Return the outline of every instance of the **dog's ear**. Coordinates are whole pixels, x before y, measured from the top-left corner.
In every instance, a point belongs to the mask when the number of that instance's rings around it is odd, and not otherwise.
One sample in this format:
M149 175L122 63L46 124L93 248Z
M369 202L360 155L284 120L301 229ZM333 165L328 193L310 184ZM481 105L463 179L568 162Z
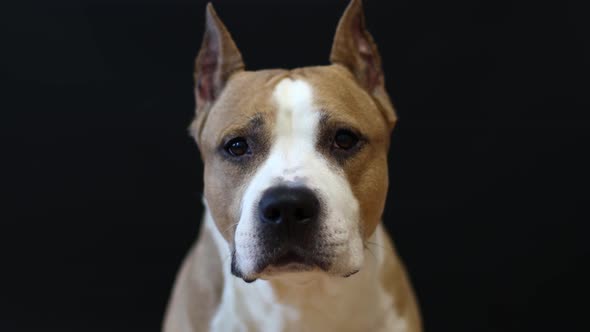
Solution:
M197 107L197 113L201 112L209 108L212 104L219 96L230 76L235 73L244 69L244 65L241 54L227 29L217 15L211 3L208 3L206 11L206 26L200 51L196 59L194 76L195 80L195 91Z
M333 42L330 58L331 63L341 65L347 68L354 76L359 84L371 94L377 101L383 109L382 110L388 124L392 129L396 121L396 115L390 100L386 92L385 87L384 75L381 64L381 58L376 45L371 35L366 28L363 8L361 0L351 0L339 22Z

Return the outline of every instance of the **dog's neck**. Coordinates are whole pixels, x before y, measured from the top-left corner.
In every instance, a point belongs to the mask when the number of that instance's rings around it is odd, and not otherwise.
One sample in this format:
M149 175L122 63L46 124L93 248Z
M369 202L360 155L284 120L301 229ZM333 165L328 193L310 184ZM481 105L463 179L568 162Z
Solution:
M318 331L330 330L347 331L368 330L372 331L387 330L405 323L392 309L394 299L386 294L381 283L381 275L386 259L385 255L393 255L384 243L384 233L381 224L377 229L368 242L369 247L365 248L365 258L363 268L357 273L347 278L330 276L319 272L306 272L294 273L257 281L249 284L231 274L229 260L231 256L227 243L220 234L208 210L205 216L206 225L213 236L223 262L224 287L220 305L211 325L211 331L221 331L234 330L239 327L232 324L242 321L248 331L299 331L303 330ZM354 314L355 320L348 319Z

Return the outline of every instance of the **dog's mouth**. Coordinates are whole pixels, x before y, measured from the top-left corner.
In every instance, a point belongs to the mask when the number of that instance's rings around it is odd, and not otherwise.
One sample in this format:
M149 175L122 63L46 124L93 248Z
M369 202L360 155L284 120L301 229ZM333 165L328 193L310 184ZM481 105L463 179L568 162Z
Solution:
M324 272L336 276L347 278L359 272L359 268L343 274L336 274L330 272L331 262L323 259L326 255L319 255L314 251L308 251L295 246L281 247L276 251L268 250L274 253L261 256L253 273L247 276L241 273L235 262L235 250L232 258L231 273L249 283L253 282L260 278L263 279L279 277L286 273L292 275L302 273L301 276L310 276L302 272Z
M260 267L258 274L273 274L285 272L297 272L308 271L319 268L323 270L327 268L327 264L318 260L314 256L296 248L289 248L277 254L267 258L267 260Z
M294 251L288 251L282 255L271 261L269 265L275 267L283 267L289 265L299 264L302 265L306 265L307 261L304 256L303 256L299 254Z

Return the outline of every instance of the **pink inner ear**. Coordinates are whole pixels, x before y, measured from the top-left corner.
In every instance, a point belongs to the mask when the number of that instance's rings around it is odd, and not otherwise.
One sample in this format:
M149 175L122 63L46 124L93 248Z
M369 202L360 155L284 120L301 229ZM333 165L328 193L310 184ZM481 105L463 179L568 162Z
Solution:
M369 45L366 40L366 39L363 38L362 32L357 32L356 41L359 52L363 55L371 55L371 50Z
M198 67L197 90L199 98L204 101L212 101L216 98L215 83L215 73L218 69L219 45L213 40L211 40L216 38L207 37L205 44L203 46L203 50L200 58L197 64Z
M202 77L198 80L197 87L199 99L205 101L210 101L214 99L213 92L210 82L206 79Z
M381 68L378 68L377 60L376 58L378 55L374 53L374 50L371 45L367 35L366 36L365 28L362 21L362 17L358 16L354 21L353 28L353 34L356 47L363 62L361 68L364 70L363 75L366 81L366 88L371 91L372 90L381 83Z

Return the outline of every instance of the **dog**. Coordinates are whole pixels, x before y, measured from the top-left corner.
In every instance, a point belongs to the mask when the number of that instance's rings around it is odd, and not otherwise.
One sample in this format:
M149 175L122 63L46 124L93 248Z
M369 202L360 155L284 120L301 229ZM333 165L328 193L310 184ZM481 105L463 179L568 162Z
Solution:
M387 157L391 132L398 118L386 91L380 56L372 37L367 30L361 0L352 0L339 22L331 51L331 65L283 70L247 71L235 42L209 3L206 12L206 29L195 67L196 116L190 127L200 151L204 165L204 218L197 242L183 262L174 287L163 324L164 332L227 331L386 331L413 332L422 330L418 306L408 277L381 222L388 186Z

